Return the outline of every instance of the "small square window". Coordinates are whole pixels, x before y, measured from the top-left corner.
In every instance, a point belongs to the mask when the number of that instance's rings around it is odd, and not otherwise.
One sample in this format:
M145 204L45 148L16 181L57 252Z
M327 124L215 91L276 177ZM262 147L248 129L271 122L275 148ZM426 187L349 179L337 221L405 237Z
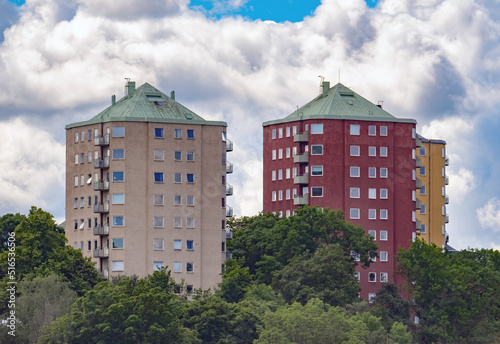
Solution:
M359 156L360 154L360 148L359 146L351 145L350 148L350 156Z
M111 270L114 271L124 271L124 261L112 261L111 266Z
M359 198L360 196L360 188L356 187L351 187L350 190L350 198Z
M376 195L377 191L375 188L369 188L368 191L368 198L371 199L376 199Z
M181 161L182 159L182 152L180 151L174 151L174 160L177 161ZM156 158L155 160L157 160Z
M426 156L426 148L425 146L421 146L419 149L419 156Z
M163 177L163 173L157 172L155 172L154 175L154 182L157 183L163 183L164 181Z
M350 211L350 219L359 219L360 217L360 213L359 215L360 211L359 208L351 208Z
M425 166L421 166L419 169L419 175L421 176L425 176L426 174L426 168Z
M174 138L182 138L182 129L174 129Z
M174 217L174 228L182 228L182 218L180 217Z
M387 199L388 197L388 190L386 189L380 189L380 199Z
M191 262L187 262L186 265L186 272L189 273L195 272L194 271L194 264Z
M181 183L182 181L182 174L180 173L174 173L174 183Z
M182 272L182 263L180 262L174 262L174 272Z
M194 161L194 152L192 151L188 151L186 154L186 160L189 161ZM225 153L223 156L225 157Z
M188 174L186 175L187 181L187 183L194 183L194 174Z
M122 171L113 171L112 174L112 181L115 182L123 182L124 180L124 172Z
M387 241L388 239L387 240L388 236L387 231L383 230L382 229L379 233L379 237L381 241Z
M194 206L194 197L193 195L189 195L187 196L186 197L186 205L189 206Z
M386 251L380 251L380 261L388 261L388 252Z
M426 206L425 204L421 204L421 206L419 210L419 214L426 214Z
M311 155L323 155L323 145L311 145Z
M189 250L194 250L194 241L192 240L187 240L186 243L186 249Z
M182 199L181 195L175 195L174 198L174 205L182 205Z
M125 128L122 126L118 127L112 127L112 137L124 137L125 135ZM91 140L91 131L89 131L89 138L87 139Z
M380 282L382 282L383 283L388 282L388 273L386 272L381 272L380 275Z
M350 169L350 177L360 177L360 169L359 167L351 166Z
M370 230L369 229L368 234L373 237L373 240L376 240L376 230Z
M154 271L160 271L163 265L163 262L159 261L155 261L153 264L154 267Z
M174 250L181 250L182 248L182 241L180 240L174 240Z
M368 275L369 282L376 282L376 273L374 272L369 272Z
M376 209L369 209L369 213L368 217L371 221L372 220L376 219Z
M124 216L113 216L112 219L112 226L119 227L125 226L124 225Z
M368 135L371 136L375 136L376 134L376 126L372 125L368 126Z
M322 176L323 174L323 166L311 166L311 176Z
M112 249L123 249L124 247L124 239L122 238L113 238L112 241Z
M368 172L368 174L369 178L376 178L376 168L374 167L369 167Z
M112 158L113 160L117 160L124 159L124 149L113 149L112 152Z
M164 195L162 194L154 194L154 205L164 205Z
M323 134L323 124L321 123L317 124L311 124L311 134Z
M371 156L371 157L376 156L376 147L374 146L369 146L368 149L368 155Z
M383 157L387 157L388 155L388 148L386 147L381 147L379 148L380 152L380 156Z
M425 224L421 224L420 233L421 234L426 234L426 226Z
M195 226L195 219L192 217L187 217L186 220L186 228L194 228Z
M187 138L190 139L194 139L195 137L194 130L192 129L188 129L187 132Z
M323 197L323 187L311 187L311 197Z
M386 219L384 220L388 219L388 210L386 209L380 209L380 219Z
M351 124L350 127L350 135L360 135L360 126L358 125Z
M112 194L112 204L124 204L124 194ZM82 199L82 207L83 205L83 197Z
M163 228L164 226L164 217L162 216L155 216L154 219L154 227L157 228Z
M380 126L380 136L387 136L388 134L388 130L387 126Z
M157 138L164 138L164 129L162 128L154 128L154 137Z
M386 168L380 168L380 178L387 178L388 176L388 169Z
M425 195L426 193L426 186L424 185L423 184L419 190L419 194L421 195Z

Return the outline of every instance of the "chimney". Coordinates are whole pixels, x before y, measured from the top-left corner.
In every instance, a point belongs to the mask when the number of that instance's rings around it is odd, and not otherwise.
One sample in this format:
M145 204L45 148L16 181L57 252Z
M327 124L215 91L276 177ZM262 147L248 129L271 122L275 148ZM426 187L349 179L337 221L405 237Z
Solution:
M129 96L133 95L133 94L135 91L135 82L131 81L128 81L127 86L126 84L127 90L127 95Z
M171 91L171 93L170 98L175 101L175 91Z
M323 89L322 96L325 97L330 88L330 82L328 81L323 81L322 85Z
M116 103L116 96L114 95L113 94L111 98L112 104L113 107Z

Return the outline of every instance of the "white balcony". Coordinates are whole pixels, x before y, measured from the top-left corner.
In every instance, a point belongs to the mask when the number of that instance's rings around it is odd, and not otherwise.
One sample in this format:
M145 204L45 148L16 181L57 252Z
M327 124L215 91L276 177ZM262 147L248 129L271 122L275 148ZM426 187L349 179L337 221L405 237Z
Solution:
M94 138L94 145L97 146L108 146L110 142L110 134L108 133L103 136L97 137Z
M226 206L226 217L233 217L233 208L227 205Z
M106 180L98 180L94 182L94 191L108 191L109 189L109 179L104 179Z
M309 132L305 131L307 132L300 133L296 133L298 134L293 135L293 138L295 143L300 142L308 142L309 140Z
M233 173L233 164L228 161L226 163L226 173L228 174Z
M97 168L102 169L109 168L110 162L109 156L105 157L103 158L105 159L99 159L94 161L94 168Z
M233 150L233 142L228 139L226 139L226 152L232 152Z
M226 196L232 196L233 194L233 186L229 184L226 184Z

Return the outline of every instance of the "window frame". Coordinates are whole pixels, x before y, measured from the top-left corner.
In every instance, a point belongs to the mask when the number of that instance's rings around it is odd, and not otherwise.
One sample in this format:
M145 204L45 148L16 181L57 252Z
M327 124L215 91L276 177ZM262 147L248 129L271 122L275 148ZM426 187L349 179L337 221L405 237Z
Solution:
M310 154L313 155L323 155L323 145L321 144L317 145L311 145ZM315 148L317 150L320 146L321 148L321 153L314 152Z
M163 139L164 137L164 128L159 128L155 127L154 130L154 137L155 139L159 138Z

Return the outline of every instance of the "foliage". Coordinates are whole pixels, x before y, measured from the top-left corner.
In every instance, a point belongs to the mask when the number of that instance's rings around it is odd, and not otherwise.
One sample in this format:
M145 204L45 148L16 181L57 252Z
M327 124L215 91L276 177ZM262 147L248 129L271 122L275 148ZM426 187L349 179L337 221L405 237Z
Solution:
M24 216L18 213L16 214L6 214L0 218L0 253L4 251L8 248L7 244L7 240L11 232L14 232L15 228L19 225Z
M388 330L390 330L395 322L399 322L409 327L411 326L410 317L410 303L408 299L402 297L397 287L394 283L384 283L377 293L373 303L374 307L372 308L371 313L377 316L381 317L384 327Z
M428 245L418 239L408 250L400 250L398 257L400 273L408 280L407 288L414 300L414 312L419 318L419 324L416 328L417 339L419 343L491 343L496 341L500 334L500 252L491 250L466 250L452 253L447 251L443 251L435 245Z
M245 259L232 259L227 261L223 273L223 282L219 284L219 288L218 292L225 301L230 302L240 302L253 278L249 273L249 268L242 266Z

